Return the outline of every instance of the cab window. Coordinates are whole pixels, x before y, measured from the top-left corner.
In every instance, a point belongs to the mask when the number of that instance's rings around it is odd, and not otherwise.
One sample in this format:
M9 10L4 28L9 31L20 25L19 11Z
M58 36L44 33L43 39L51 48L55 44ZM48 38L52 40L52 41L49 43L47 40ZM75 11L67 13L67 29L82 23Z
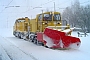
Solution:
M44 14L43 20L46 21L51 21L52 19L52 14Z
M60 14L54 14L54 20L60 20L61 16L60 18Z
M40 14L38 20L42 20L42 14Z

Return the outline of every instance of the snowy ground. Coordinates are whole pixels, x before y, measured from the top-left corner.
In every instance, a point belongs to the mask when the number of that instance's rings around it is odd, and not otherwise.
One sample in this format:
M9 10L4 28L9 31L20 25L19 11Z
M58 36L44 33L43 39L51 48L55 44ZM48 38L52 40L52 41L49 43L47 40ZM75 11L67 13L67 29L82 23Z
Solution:
M89 48L90 46L90 42L89 37L90 39L90 35L89 33L87 37L79 37L81 40L81 45L79 49L73 50L54 50L50 49L40 46L38 46L30 42L26 41L22 39L19 39L13 36L12 33L12 29L0 29L0 60L90 60L90 48ZM73 32L72 35L77 37L78 36L76 32Z

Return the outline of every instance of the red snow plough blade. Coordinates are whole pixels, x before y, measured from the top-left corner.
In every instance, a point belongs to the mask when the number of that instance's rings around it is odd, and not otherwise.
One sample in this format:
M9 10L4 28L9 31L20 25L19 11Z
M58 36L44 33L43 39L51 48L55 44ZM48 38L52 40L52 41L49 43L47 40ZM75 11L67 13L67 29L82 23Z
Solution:
M47 41L46 42L46 46L50 47L51 48L56 48L54 49L59 48L67 48L65 49L72 48L78 48L79 47L81 42L79 38L74 37L66 35L69 34L61 31L55 30L48 28L46 28L43 35L43 40ZM69 32L72 30L68 31Z

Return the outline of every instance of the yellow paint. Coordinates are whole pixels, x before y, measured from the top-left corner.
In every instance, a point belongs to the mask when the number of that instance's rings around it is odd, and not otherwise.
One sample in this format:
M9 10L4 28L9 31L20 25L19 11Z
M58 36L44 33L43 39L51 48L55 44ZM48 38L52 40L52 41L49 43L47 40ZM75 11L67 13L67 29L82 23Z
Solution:
M59 16L60 14L59 12L45 12L45 13L41 13L41 14L36 15L36 18L35 19L30 19L28 17L25 17L25 18L20 18L16 20L15 24L14 25L13 29L14 31L18 31L18 32L27 32L27 31L34 32L35 34L36 32L43 32L45 28L49 26L54 26L54 27L57 27L57 26L62 26L62 22L61 22L61 16ZM71 27L67 24L67 27L65 29L69 29ZM51 18L50 17L47 17L48 15L51 16ZM56 14L58 17L55 17ZM55 18L57 19L55 20ZM61 29L60 27L59 29ZM45 17L45 16L47 16ZM47 17L47 18L46 17ZM45 19L46 18L46 19Z

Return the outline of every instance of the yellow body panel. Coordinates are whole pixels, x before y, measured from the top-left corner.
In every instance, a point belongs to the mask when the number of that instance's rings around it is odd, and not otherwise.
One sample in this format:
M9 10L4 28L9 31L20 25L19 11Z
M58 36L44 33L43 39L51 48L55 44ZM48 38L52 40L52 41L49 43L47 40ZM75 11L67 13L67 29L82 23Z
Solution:
M32 32L36 32L37 30L37 24L36 19L32 19L34 20L30 20L30 31Z
M61 20L61 16L59 12L44 12L46 13L42 13L35 16L37 17L34 19L29 19L28 17L24 18L21 18L17 19L15 23L13 28L15 28L12 30L16 31L21 32L28 32L28 31L36 33L37 32L43 32L46 27L54 27L54 28L58 26L58 27L62 26ZM70 28L69 25L64 29L69 29ZM59 29L61 29L60 27ZM58 29L58 28L57 27L57 29Z
M14 29L12 30L19 32L23 32L28 31L28 28L29 24L28 26L29 20L26 16L26 18L21 18L17 19L14 25Z

